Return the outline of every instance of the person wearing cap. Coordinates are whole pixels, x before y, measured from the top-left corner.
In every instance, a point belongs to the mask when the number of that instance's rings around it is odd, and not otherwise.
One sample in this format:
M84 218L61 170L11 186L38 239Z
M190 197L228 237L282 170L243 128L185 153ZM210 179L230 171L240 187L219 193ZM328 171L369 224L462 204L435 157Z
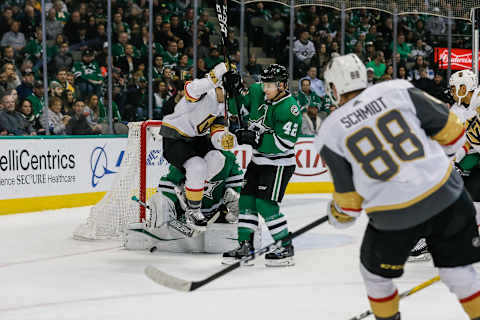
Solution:
M36 116L40 115L43 111L44 107L44 85L43 81L39 80L35 80L37 81L34 81L32 93L25 99L29 100L32 104L33 112L35 116Z
M25 98L32 94L33 90L34 74L31 68L26 68L28 69L25 69L22 75L22 81L20 85L16 88L19 98L22 102Z
M369 87L375 84L374 71L375 70L371 67L369 67L365 70L367 70L367 87Z
M63 96L64 89L62 85L59 83L55 81L53 81L50 83L49 92L50 90L49 96L51 97L55 97L62 98Z
M99 95L103 82L103 78L98 63L94 59L94 52L90 49L85 49L82 54L82 60L74 63L72 70L74 74L76 83L78 86L79 94L82 98L90 95L95 94Z

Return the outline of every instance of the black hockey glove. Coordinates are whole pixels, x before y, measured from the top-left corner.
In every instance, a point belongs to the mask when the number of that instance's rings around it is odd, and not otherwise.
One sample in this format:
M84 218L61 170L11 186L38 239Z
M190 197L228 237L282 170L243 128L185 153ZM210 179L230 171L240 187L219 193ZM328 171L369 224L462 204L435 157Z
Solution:
M239 96L244 89L243 86L241 77L238 72L234 71L227 71L223 76L223 85L228 96L231 97L235 97Z
M244 129L240 129L235 132L235 133L239 145L246 144L250 145L255 149L257 149L261 144L263 138L263 134L260 134L260 132L252 130Z

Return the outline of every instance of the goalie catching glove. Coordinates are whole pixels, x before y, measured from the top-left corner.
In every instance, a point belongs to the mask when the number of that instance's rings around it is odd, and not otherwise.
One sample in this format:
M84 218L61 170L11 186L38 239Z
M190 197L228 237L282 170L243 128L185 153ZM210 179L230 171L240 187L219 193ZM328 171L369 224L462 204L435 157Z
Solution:
M349 213L344 212L336 203L334 200L330 200L327 204L327 210L328 220L331 225L338 229L344 229L349 227L353 225L360 214L360 210L358 213L349 212Z

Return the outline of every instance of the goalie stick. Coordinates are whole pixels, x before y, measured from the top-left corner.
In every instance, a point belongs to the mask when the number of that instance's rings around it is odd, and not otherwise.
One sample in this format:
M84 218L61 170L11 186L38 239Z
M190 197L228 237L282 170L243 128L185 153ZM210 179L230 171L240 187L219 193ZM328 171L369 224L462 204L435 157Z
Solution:
M193 291L234 270L238 268L243 264L256 258L256 257L272 251L280 247L282 240L279 240L249 254L235 263L226 267L204 279L199 281L190 281L179 278L166 273L152 266L147 266L145 270L146 276L156 283L175 290L187 292ZM328 221L328 216L324 216L316 220L294 232L289 234L286 238L289 239L293 239L306 232Z
M401 299L411 295L431 285L440 280L440 279L439 275L435 277L430 279L420 284L415 287L401 293L399 297ZM372 310L368 310L348 320L360 320L365 318L373 314Z

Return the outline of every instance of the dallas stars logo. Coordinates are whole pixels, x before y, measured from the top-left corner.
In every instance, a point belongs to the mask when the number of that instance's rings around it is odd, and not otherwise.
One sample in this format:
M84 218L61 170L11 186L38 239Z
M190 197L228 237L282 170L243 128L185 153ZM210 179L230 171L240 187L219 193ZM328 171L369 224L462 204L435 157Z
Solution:
M204 192L203 196L208 198L212 200L214 200L214 196L213 194L216 189L222 182L223 181L206 181L204 188Z
M267 104L262 104L258 109L259 114L261 114L261 115L258 119L254 120L249 120L249 129L252 130L258 131L262 133L271 128L265 124L265 120L268 108Z

